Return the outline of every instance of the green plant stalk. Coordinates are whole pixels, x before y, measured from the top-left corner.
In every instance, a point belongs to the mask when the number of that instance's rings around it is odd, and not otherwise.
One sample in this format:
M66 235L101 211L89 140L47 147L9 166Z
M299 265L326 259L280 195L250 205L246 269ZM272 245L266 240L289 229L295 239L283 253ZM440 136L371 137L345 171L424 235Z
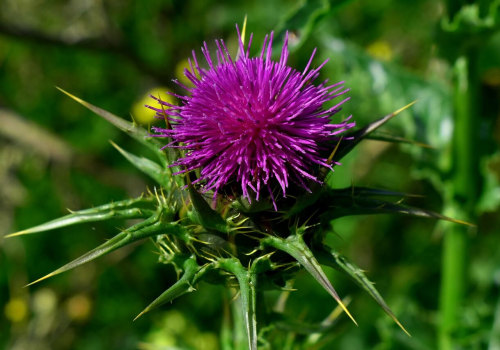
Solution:
M494 315L494 319L490 335L489 341L488 350L491 350L500 349L500 296L497 301L496 310Z
M477 87L476 77L473 73L474 68L473 54L460 57L456 60L454 70L454 125L452 151L452 170L447 193L445 199L445 214L469 221L473 221L477 184L478 154L476 148L476 136L477 126L475 121L478 111L474 109ZM454 335L459 328L466 286L466 272L467 246L469 227L461 225L446 225L447 229L444 236L442 262L442 271L440 301L439 350L449 350L456 349L458 345Z

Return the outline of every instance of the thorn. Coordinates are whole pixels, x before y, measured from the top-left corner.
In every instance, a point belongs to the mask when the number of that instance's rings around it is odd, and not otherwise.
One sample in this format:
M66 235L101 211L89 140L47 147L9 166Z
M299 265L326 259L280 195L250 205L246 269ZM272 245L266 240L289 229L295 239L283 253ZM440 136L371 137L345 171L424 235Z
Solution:
M241 33L242 39L242 43L245 44L246 29L247 23L247 14L245 14L244 20L242 28L242 35Z
M260 248L255 248L255 249L248 253L244 253L244 255L248 256L252 255L260 250Z
M334 149L330 155L327 160L327 164L330 164L331 163L336 152L337 151L340 144L343 138L343 136L341 136L337 144Z
M356 326L359 326L355 319L354 318L348 310L346 306L344 304L341 299L337 297L338 298L335 298L337 302L341 307L345 313L346 313Z
M146 309L139 313L133 320L133 322L134 322L143 315L150 310L147 309L146 307Z
M415 100L405 106L397 110L390 115L395 116L403 111L407 109L416 103L419 100Z
M130 116L132 120L133 125L138 126L136 125L140 125L139 124L135 119L132 113L130 113Z
M246 32L247 20L247 16L246 13L244 19L241 33L241 37L240 38L243 45L244 47L245 41ZM243 54L240 49L239 47L237 52L236 59L237 59Z
M71 98L76 100L77 101L81 103L84 102L84 101L73 95L61 88L57 86L55 86L56 88L57 89Z
M4 236L3 238L9 238L23 235L31 233L29 229L26 230L24 230L9 234Z
M461 220L450 218L447 219L451 222L460 224L471 227L477 227L477 225Z
M24 286L24 288L31 286L44 280L54 276L60 273L57 270L53 272L46 275L45 276L38 279L32 282L31 282Z
M408 337L412 337L411 335L399 321L395 318L393 319L394 321Z

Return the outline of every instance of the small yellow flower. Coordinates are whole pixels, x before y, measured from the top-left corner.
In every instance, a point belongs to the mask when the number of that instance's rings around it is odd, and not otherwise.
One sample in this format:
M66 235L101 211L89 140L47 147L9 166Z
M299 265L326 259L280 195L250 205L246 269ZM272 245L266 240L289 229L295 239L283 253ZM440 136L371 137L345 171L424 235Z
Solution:
M24 321L27 316L28 311L28 307L26 302L23 298L19 297L15 297L10 300L5 306L4 311L6 318L13 323L18 323Z
M393 51L390 45L387 41L383 40L377 40L370 44L366 49L369 54L373 57L379 60L384 61L389 61L392 59L393 55Z
M191 70L188 59L184 59L184 60L178 62L175 69L175 75L176 77L179 81L181 83L187 87L192 87L195 85L186 77L185 73L185 69ZM200 78L200 75L196 68L193 71L197 78Z
M144 105L150 105L157 108L162 108L162 106L150 97L153 96L158 97L162 100L172 104L176 104L175 98L168 93L170 89L163 87L156 87L151 89L140 98L132 107L131 111L134 122L141 125L147 125L152 124L155 120L155 112ZM163 108L169 108L164 106L163 106Z
M73 296L67 301L66 306L66 311L68 315L72 320L77 321L85 321L90 315L92 307L92 303L90 299L87 295L83 294L78 294Z

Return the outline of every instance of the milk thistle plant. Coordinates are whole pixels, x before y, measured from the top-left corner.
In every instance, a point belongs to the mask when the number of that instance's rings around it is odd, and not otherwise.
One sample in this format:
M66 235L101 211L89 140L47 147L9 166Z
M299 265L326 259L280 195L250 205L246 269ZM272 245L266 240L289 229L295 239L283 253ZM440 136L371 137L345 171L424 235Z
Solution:
M302 72L288 66L288 34L284 39L279 60L272 59L273 33L265 37L259 54L251 56L252 35L247 44L238 30L239 51L233 57L222 40L216 40L215 59L206 44L201 47L205 62L200 62L194 52L185 76L193 83L189 87L177 82L186 94L170 93L181 101L178 106L153 96L160 104L160 108L150 107L164 123L164 127L155 127L148 131L63 91L67 95L88 108L132 137L154 153L155 159L139 157L113 144L116 149L136 167L154 180L157 184L139 197L116 201L93 208L73 212L61 218L9 235L14 236L31 234L80 223L120 218L140 220L101 245L33 283L72 269L134 242L148 238L152 240L160 253L160 262L172 265L178 274L178 281L145 308L139 316L186 293L194 292L199 282L204 281L231 286L238 290L240 306L249 348L256 349L259 342L265 343L265 336L259 336L260 299L256 297L268 289L286 289L297 271L304 269L335 299L341 309L356 323L346 306L326 276L321 265L329 265L344 272L369 293L388 315L406 332L386 303L362 271L323 240L330 230L331 221L344 216L391 213L452 220L432 212L406 206L400 200L405 194L363 187L332 188L327 180L341 160L361 141L409 105L364 127L356 128L350 117L342 120L338 113L348 91L341 83L315 82L326 61L313 69L314 51ZM332 101L333 106L325 108L325 104Z

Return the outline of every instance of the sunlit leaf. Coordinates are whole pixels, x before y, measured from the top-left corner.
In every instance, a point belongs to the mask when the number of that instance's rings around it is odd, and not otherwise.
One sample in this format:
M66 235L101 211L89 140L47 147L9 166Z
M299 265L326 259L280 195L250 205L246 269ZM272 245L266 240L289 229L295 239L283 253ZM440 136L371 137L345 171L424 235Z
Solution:
M182 266L183 274L181 278L173 285L170 287L151 303L141 312L136 316L134 320L138 319L140 317L153 309L158 307L179 297L182 295L195 291L194 285L197 281L196 282L196 278L201 269L201 267L197 264L195 256L191 256L185 260Z
M151 216L152 210L146 207L142 208L138 207L139 206L150 205L152 202L152 198L146 198L142 196L135 199L130 199L111 203L88 209L72 212L69 214L60 218L52 220L46 223L5 236L6 238L11 237L36 233L55 229L81 223L102 221L112 219L128 219L143 218Z
M354 148L357 144L363 140L374 131L383 125L403 111L412 106L417 101L413 101L407 105L395 111L376 121L371 123L364 127L360 129L346 134L341 141L333 158L334 161L339 161Z
M45 276L29 284L30 285L34 284L46 279L75 268L127 245L142 239L160 234L172 234L177 236L182 234L182 228L177 223L166 223L161 221L158 215L155 215L121 232L120 233L104 243L65 265Z
M149 176L164 188L168 190L171 186L171 172L169 168L165 168L147 158L143 157L139 157L131 153L126 151L117 145L115 143L111 142L114 147L132 164L137 168Z
M320 251L315 254L322 263L328 265L346 273L359 285L375 299L375 300L382 308L394 321L409 337L410 335L394 314L380 294L374 286L373 282L370 281L362 270L336 251L330 248L329 251Z
M165 153L161 149L164 145L156 138L150 136L146 130L139 126L125 120L105 110L95 106L81 99L58 87L57 89L84 106L107 121L109 122L122 131L128 134L142 144L146 146L156 154L159 158L161 160L167 163Z
M270 246L287 253L297 260L313 277L337 302L356 325L358 324L345 306L323 271L313 254L302 239L300 235L290 235L287 239L279 238L281 237L270 236L262 240L262 246Z

